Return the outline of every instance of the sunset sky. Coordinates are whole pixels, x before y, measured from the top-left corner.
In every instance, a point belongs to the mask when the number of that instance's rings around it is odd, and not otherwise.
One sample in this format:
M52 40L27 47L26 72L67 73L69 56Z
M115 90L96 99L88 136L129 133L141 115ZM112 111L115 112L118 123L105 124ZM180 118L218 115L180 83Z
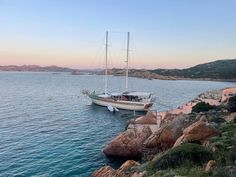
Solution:
M35 64L44 66L49 65L55 65L76 68L102 68L104 65L105 31L109 30L109 67L124 67L126 40L128 30L131 34L131 55L130 62L132 68L183 68L206 62L213 61L219 59L236 58L236 0L37 0L0 0L0 65L13 65Z

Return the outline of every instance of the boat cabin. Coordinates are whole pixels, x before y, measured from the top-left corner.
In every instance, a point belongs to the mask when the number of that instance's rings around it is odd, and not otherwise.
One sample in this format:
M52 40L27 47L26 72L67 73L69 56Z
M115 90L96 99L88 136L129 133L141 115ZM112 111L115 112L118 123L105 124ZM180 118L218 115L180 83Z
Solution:
M125 92L123 93L113 93L111 94L111 98L115 100L129 101L136 102L143 102L151 98L151 94L146 92Z

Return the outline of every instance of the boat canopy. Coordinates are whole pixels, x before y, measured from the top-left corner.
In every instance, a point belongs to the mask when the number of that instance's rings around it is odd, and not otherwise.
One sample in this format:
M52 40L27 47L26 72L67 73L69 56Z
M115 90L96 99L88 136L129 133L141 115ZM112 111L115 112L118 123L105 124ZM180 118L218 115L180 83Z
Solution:
M134 91L132 92L125 92L121 95L128 96L132 96L145 97L150 97L151 95L151 93L145 92L138 92Z
M122 96L122 93L118 93L115 92L111 93L111 96Z
M111 97L107 94L101 94L97 96L105 98Z

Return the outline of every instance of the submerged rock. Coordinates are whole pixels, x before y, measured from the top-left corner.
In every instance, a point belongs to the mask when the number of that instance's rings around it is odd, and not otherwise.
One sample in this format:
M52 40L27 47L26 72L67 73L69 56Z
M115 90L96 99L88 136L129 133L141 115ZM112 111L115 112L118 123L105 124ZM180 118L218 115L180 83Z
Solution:
M136 129L129 129L124 132L120 134L116 137L105 147L103 151L105 155L109 156L118 157L136 157L141 155L142 151L143 143L152 133L151 129L147 126L143 126L145 127L143 129L139 131Z

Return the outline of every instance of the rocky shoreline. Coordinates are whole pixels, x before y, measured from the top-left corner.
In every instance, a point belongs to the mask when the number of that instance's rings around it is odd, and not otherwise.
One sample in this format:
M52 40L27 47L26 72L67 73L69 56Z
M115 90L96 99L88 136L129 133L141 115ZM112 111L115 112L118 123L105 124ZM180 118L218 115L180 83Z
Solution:
M91 176L98 177L127 177L168 176L219 176L222 171L227 175L231 177L235 176L236 172L236 109L236 87L234 88L228 88L221 90L211 91L201 94L195 99L186 104L175 109L164 112L153 112L149 111L146 115L129 121L127 129L116 137L103 149L103 153L107 156L126 158L132 159L127 161L118 169L114 169L108 166L103 167L95 171ZM140 164L132 160L138 157L145 163Z

